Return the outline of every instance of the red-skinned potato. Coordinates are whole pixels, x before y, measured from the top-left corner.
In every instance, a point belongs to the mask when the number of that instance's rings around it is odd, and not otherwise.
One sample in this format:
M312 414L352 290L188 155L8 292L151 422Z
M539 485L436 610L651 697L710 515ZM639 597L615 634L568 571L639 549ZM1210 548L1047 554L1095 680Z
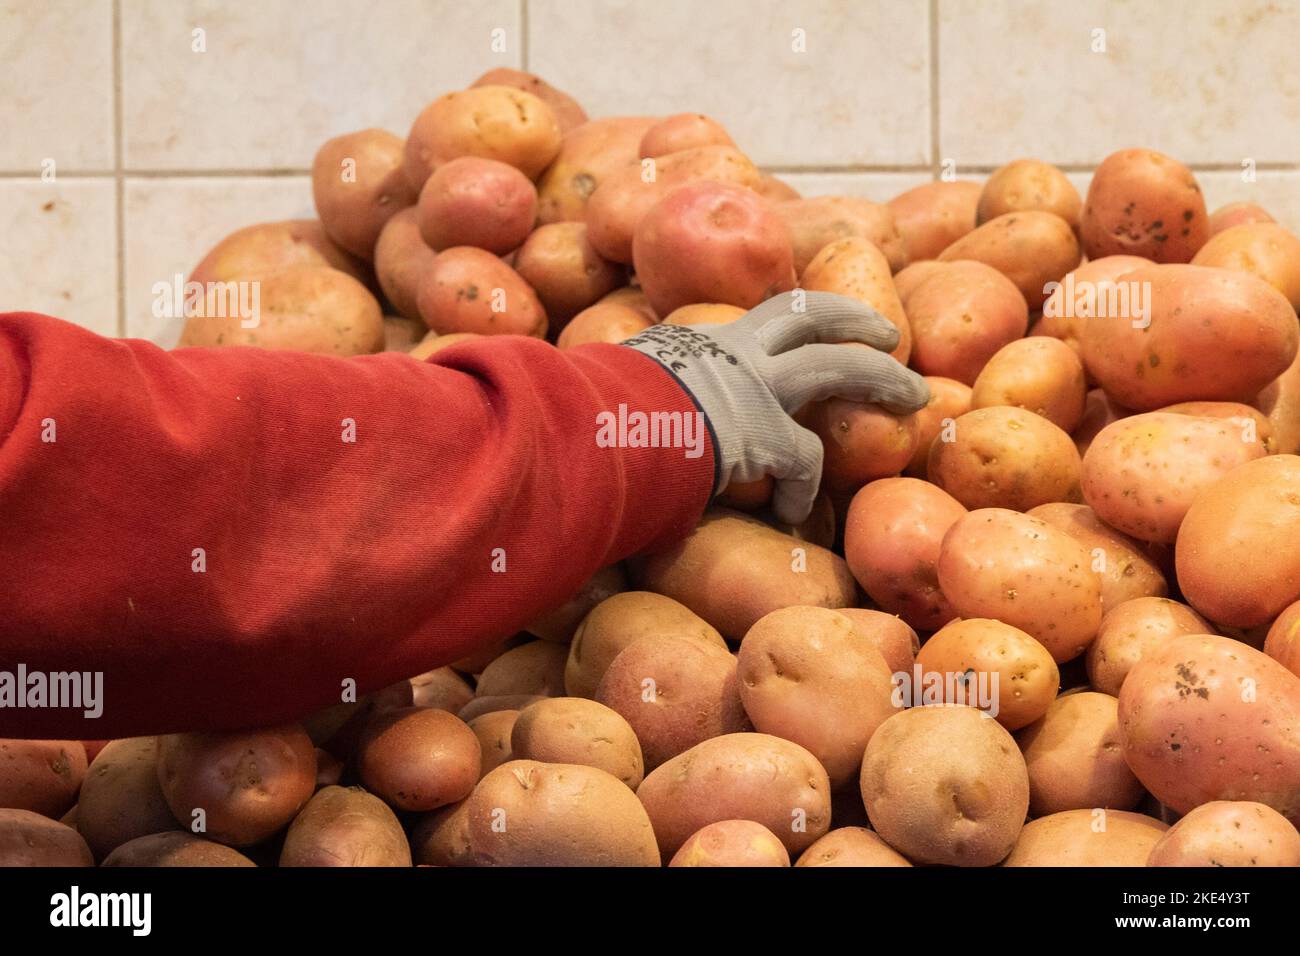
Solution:
M0 869L19 867L90 867L94 865L91 853L85 842L74 829L48 817L24 809L0 808Z
M1123 603L1139 597L1163 597L1169 589L1161 568L1146 552L1142 544L1104 523L1091 508L1085 505L1060 502L1037 506L1026 513L1064 531L1084 548L1101 580L1101 597L1103 614Z
M1039 519L1004 509L988 508L970 512L953 524L943 539L938 564L939 585L960 616L992 618L1022 629L1043 644L1058 664L1079 656L1096 635L1101 619L1100 583L1087 552L1071 536Z
M1089 373L1115 402L1140 412L1190 400L1248 401L1286 370L1296 356L1300 338L1294 310L1282 294L1262 280L1244 273L1195 265L1157 265L1129 272L1124 280L1142 290L1145 309L1136 315L1094 315L1088 319L1083 336L1083 357Z
M157 755L157 739L151 736L110 741L96 756L89 767L78 797L76 828L99 860L117 847L133 839L180 826L170 809L161 789L156 771Z
M417 299L419 282L423 274L431 267L436 255L420 235L418 211L414 206L397 211L385 224L379 235L374 248L374 268L377 281L385 296L395 309L406 318L420 321Z
M911 356L912 338L908 319L893 282L889 263L882 251L864 238L852 237L827 243L801 274L800 285L809 291L823 291L848 296L872 307L899 330L899 345L889 354L905 365Z
M640 142L644 134L657 120L653 117L611 117L588 121L566 132L559 153L538 181L539 204L538 221L542 224L564 221L584 221L588 199L600 184L619 168L638 164Z
M805 850L796 863L795 867L909 867L913 864L893 849L873 831L864 827L840 827L829 832Z
M589 766L604 770L634 790L645 776L642 750L632 726L615 711L596 701L574 697L559 697L539 701L521 710L513 724L510 739L510 751L515 759Z
M75 803L87 769L86 749L80 741L58 740L45 741L0 739L0 807L29 810L56 819L68 811Z
M915 863L964 866L990 866L1003 859L1012 848L1022 828L1030 797L1025 763L1010 734L996 721L969 707L920 707L900 711L879 727L867 747L859 785L872 827L889 845Z
M103 867L181 867L190 868L223 867L246 868L257 866L251 859L228 846L181 831L167 831L135 838L112 851L102 862Z
M428 811L465 798L479 778L481 752L478 739L466 724L456 716L437 709L410 707L379 714L367 725L356 756L357 775L367 789L396 809L411 811Z
M1082 420L1085 407L1086 386L1083 366L1076 352L1063 342L1050 337L1031 337L1008 343L992 356L979 373L972 388L971 407L1012 406L1022 408L1042 416L1067 432L1073 431Z
M268 273L297 266L308 266L337 269L364 283L367 278L366 266L360 259L340 247L328 236L319 220L303 219L254 224L231 233L210 250L190 274L189 281L203 283L237 280L251 275Z
M448 249L439 254L421 278L417 291L417 305L421 316L431 329L441 334L472 332L482 334L512 334L545 337L548 323L546 314L534 291L509 265L485 250L463 246Z
M466 802L470 844L478 865L511 866L660 866L661 860L651 822L643 805L626 785L601 769L585 766L513 760L497 768L483 779Z
M827 489L833 492L852 492L877 479L899 474L910 462L919 445L919 428L915 414L897 415L877 406L844 399L834 398L809 405L799 415L800 422L820 437L824 449L823 476Z
M738 656L739 693L746 711L756 730L799 743L815 756L828 773L833 788L840 789L856 779L866 745L877 727L893 714L891 671L879 651L858 633L851 619L835 611L812 607L786 607L761 618L744 637Z
M1033 334L1052 337L1063 341L1077 352L1082 353L1082 336L1088 317L1094 314L1109 314L1122 310L1123 296L1130 295L1130 287L1120 281L1128 273L1152 264L1150 260L1138 256L1114 255L1086 262L1065 275L1043 302L1041 320L1035 325Z
M828 831L830 820L830 784L826 772L811 753L796 743L760 733L732 733L708 739L650 772L636 793L650 816L662 855L670 860L691 835L711 823L744 818L761 824L770 830L792 855L800 853Z
M1254 275L1271 285L1284 295L1294 308L1300 308L1300 239L1277 223L1260 222L1234 226L1215 235L1206 242L1192 259L1192 264L1222 268Z
M1270 223L1276 220L1265 210L1256 204L1248 202L1233 202L1220 207L1209 215L1209 236L1212 237L1225 230L1241 224L1254 223Z
M288 829L279 858L280 867L408 867L412 865L410 848L400 822L383 801L359 788L328 786L317 792L300 812Z
M1268 630L1263 648L1264 653L1276 660L1293 673L1300 677L1300 601L1290 605L1280 613Z
M669 862L669 867L790 867L790 857L785 847L770 830L758 823L747 820L725 820L710 824L690 836Z
M1240 431L1242 442L1257 442L1262 445L1268 455L1279 452L1272 422L1262 411L1244 403L1230 402L1192 401L1179 403L1161 408L1159 412L1171 413L1222 420L1233 423Z
M734 147L735 143L718 121L699 113L680 113L661 119L647 130L640 143L639 152L641 158L657 157L688 149L706 146L723 146Z
M1000 215L981 225L946 248L938 257L941 261L974 260L993 267L1011 280L1031 308L1038 309L1051 291L1049 284L1058 281L1079 264L1080 255L1078 242L1069 224L1054 213L1031 210Z
M909 297L925 280L947 268L949 264L930 259L911 263L893 276L894 285L900 300L906 309Z
M553 332L560 330L572 318L624 283L625 277L624 269L601 258L588 241L586 224L578 222L561 222L542 226L531 233L515 255L514 269L535 291L548 317Z
M1189 607L1176 601L1159 596L1133 598L1109 609L1104 615L1096 637L1087 652L1086 665L1090 685L1097 691L1117 697L1129 673L1139 660L1158 649L1174 637L1181 635L1211 633L1210 625Z
M566 134L571 130L587 122L587 114L580 104L570 95L553 86L537 75L516 69L500 67L487 71L473 83L471 87L496 86L511 87L529 93L545 102L551 108L562 133Z
M417 195L406 180L403 169L404 141L393 133L379 129L369 129L332 138L322 145L313 159L312 184L315 207L325 232L343 249L363 259L371 260L380 231L392 215L415 202Z
M845 525L844 552L852 574L878 607L897 614L912 627L923 630L934 630L953 618L955 612L938 585L937 567L942 539L952 525L968 512L957 500L932 484L911 478L888 478L866 484L852 499Z
M1160 263L1188 263L1207 239L1209 226L1203 195L1193 173L1180 163L1151 149L1128 149L1111 154L1096 168L1089 188L1080 223L1080 235L1089 260L1117 254L1138 255Z
M861 197L849 196L821 196L778 203L772 208L788 231L793 248L795 268L800 274L825 246L837 240L853 237L864 239L879 249L888 261L891 272L897 272L907 265L906 248L889 207Z
M1052 701L1044 715L1018 732L1016 738L1025 759L1029 777L1031 815L1039 817L1068 810L1101 808L1131 810L1139 803L1144 790L1124 761L1118 723L1118 700L1106 694L1085 691L1061 696Z
M932 442L927 468L928 479L970 509L992 507L1026 510L1048 502L1079 501L1081 461L1070 436L1043 417L1018 408L997 406L972 411L960 416Z
M1189 635L1174 638L1140 659L1128 675L1119 696L1119 717L1126 761L1149 793L1180 814L1211 800L1249 800L1267 804L1294 822L1300 818L1300 679L1271 658L1238 641L1215 635Z
M1246 801L1212 801L1195 808L1171 827L1151 850L1145 865L1163 867L1300 867L1300 836L1295 827L1276 811L1263 804Z
M157 776L161 790L176 819L189 830L200 818L195 812L202 810L203 833L210 839L236 847L255 845L287 825L314 793L316 776L315 750L309 737L300 725L292 724L253 732L176 734L158 738Z
M956 380L939 376L924 376L930 392L930 399L926 406L914 414L917 423L918 439L917 449L904 472L907 476L923 479L927 477L930 446L944 429L962 415L971 410L971 387Z
M976 210L976 223L981 224L1007 213L1037 210L1055 214L1077 231L1082 203L1077 190L1061 170L1051 164L1035 159L1018 159L997 169L984 184Z
M938 181L917 186L891 199L888 204L904 242L907 258L911 262L936 258L942 251L975 228L977 206L983 187L978 183L963 181Z
M724 183L701 181L675 188L640 218L633 237L633 261L637 276L655 312L664 316L684 305L701 302L720 302L749 309L776 294L794 288L795 278L790 242L770 206L749 189Z
M836 612L848 618L852 623L856 633L870 642L882 656L891 674L911 671L919 646L919 639L916 631L898 616L873 609L857 608L841 608Z
M421 236L435 252L458 246L473 246L500 256L519 247L529 235L536 218L537 195L533 183L516 168L500 161L474 156L463 156L439 166L425 183L419 194L418 215Z
M480 779L502 764L514 758L512 747L512 737L514 724L521 711L513 709L505 709L484 713L468 721L467 724L478 739L480 747Z
M1181 523L1175 552L1177 579L1188 602L1211 622L1247 629L1267 624L1300 596L1300 456L1273 455L1238 466L1198 494Z
M1161 821L1143 814L1119 810L1092 808L1063 811L1039 818L1026 824L1014 849L1002 865L1013 867L1085 867L1144 866L1150 852L1168 827Z
M1023 295L1006 276L982 262L961 261L942 264L919 282L907 297L906 311L912 334L912 365L924 375L947 377L972 386L980 371L999 349L1023 337L1028 327L1028 309Z

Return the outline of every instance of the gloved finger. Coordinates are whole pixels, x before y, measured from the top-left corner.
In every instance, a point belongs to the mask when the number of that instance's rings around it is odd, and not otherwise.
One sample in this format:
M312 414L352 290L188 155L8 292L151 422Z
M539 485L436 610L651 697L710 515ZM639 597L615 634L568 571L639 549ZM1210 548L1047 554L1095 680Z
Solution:
M778 520L788 525L797 525L806 520L811 513L820 483L824 453L821 440L807 428L795 427L793 455L774 474L776 485L773 496L773 511Z
M802 292L807 301L799 302L800 289L792 294L791 310L770 319L755 332L763 349L770 355L776 355L805 344L818 343L858 342L888 352L897 347L899 340L899 330L874 308L856 299L825 292Z
M768 383L786 411L791 414L808 402L837 397L880 405L893 413L906 414L924 407L930 397L929 388L923 378L884 352L853 345L812 344L772 357L769 366Z

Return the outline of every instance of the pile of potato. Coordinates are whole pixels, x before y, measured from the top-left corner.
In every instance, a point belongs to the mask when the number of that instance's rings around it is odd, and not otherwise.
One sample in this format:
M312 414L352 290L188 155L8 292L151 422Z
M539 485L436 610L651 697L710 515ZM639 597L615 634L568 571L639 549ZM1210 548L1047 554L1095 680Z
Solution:
M539 865L766 866L1300 865L1300 240L1249 203L1208 212L1193 173L1150 149L1122 150L1100 164L1084 199L1057 168L1030 158L1009 163L983 182L928 183L882 204L851 196L808 198L756 168L717 122L699 115L589 119L573 99L531 75L499 69L427 106L404 139L372 129L326 142L313 165L318 220L250 226L221 241L194 270L195 281L261 280L263 321L251 330L225 319L190 318L182 344L295 348L346 356L397 348L421 358L468 338L543 336L563 347L620 340L654 323L728 322L771 295L797 287L845 294L871 304L901 330L896 356L928 378L930 406L908 417L837 399L798 413L826 446L823 492L805 524L783 528L769 515L770 479L729 488L684 542L601 571L568 603L476 655L283 728L89 743L0 741L0 862L11 864L385 866Z

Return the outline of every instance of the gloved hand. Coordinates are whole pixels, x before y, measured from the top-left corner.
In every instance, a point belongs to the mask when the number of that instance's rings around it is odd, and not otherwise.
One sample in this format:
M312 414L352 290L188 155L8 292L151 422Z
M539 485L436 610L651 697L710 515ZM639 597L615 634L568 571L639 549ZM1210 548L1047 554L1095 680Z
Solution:
M771 298L729 325L656 325L621 343L654 359L670 371L691 394L709 422L720 466L716 494L733 482L755 481L768 473L778 480L772 505L779 520L793 525L804 521L811 511L822 472L823 450L820 438L790 417L807 402L836 397L880 405L893 412L909 413L926 405L930 392L923 378L885 353L898 346L898 330L874 309L854 299L830 293L798 290ZM872 349L831 344L861 342Z

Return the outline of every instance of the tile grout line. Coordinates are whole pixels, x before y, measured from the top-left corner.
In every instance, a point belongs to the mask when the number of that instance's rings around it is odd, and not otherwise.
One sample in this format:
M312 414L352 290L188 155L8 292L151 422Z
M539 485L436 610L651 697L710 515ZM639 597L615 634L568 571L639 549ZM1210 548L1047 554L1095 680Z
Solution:
M520 18L520 44L521 64L519 68L523 71L528 71L530 67L529 24L529 11L528 0L520 0L519 14Z
M929 0L927 21L928 23L930 104L930 141L931 161L930 168L933 180L938 180L941 173L940 140L939 63L938 12L938 0Z
M122 63L121 26L121 0L113 0L112 10L113 58L114 148L115 212L117 300L117 335L121 338L126 336L127 320L126 310L125 221L124 199L125 179L123 168Z

